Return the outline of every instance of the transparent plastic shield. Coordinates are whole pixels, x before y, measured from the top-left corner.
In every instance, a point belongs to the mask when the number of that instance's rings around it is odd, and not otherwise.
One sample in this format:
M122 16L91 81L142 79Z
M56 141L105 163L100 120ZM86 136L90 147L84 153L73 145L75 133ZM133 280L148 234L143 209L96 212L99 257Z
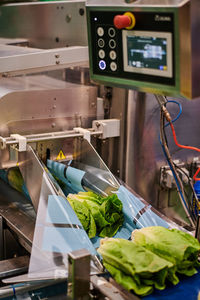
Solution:
M72 251L84 248L88 249L93 256L97 254L81 224L65 197L56 194L47 177L46 173L44 173L41 192L41 197L39 203L37 218L31 255L31 259L29 269L29 274L31 278L36 276L50 278L67 277L67 254Z
M119 188L119 183L110 171L97 152L91 144L86 140L81 140L80 152L78 151L74 153L74 159L72 162L72 166L77 167L86 172L86 176L84 178L85 182L83 182L84 187L86 190L91 188L94 192L95 190L103 195L107 195L111 193Z
M76 215L59 186L48 171L38 159L33 150L29 146L29 160L25 161L23 167L26 171L26 175L30 178L32 176L33 184L35 180L34 176L35 172L29 172L30 168L26 169L26 161L30 166L30 161L36 166L37 164L37 175L42 179L38 203L36 222L32 247L28 276L30 280L36 278L39 280L46 279L67 277L68 271L68 258L67 254L75 250L79 250L83 248L87 249L91 254L94 262L98 263L96 256L96 251ZM93 262L92 264L91 273L98 272L98 271Z
M47 160L47 166L52 173L56 177L62 181L63 181L65 185L64 190L65 194L70 193L77 193L80 191L84 191L91 190L102 195L106 196L113 192L118 190L120 185L98 154L91 144L86 140L81 141L80 149L74 153L74 159L69 161L63 161L60 163L53 161Z

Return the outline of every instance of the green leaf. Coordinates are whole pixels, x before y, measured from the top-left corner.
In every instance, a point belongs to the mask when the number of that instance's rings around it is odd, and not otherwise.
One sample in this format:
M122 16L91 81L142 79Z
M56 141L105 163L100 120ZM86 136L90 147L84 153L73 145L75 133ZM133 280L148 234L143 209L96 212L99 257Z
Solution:
M110 273L118 284L122 285L123 287L129 291L133 291L134 292L138 295L143 296L149 295L153 291L153 287L145 284L144 285L140 284L136 284L138 283L133 279L135 278L124 273L119 269L109 264L104 262L104 265L105 267Z

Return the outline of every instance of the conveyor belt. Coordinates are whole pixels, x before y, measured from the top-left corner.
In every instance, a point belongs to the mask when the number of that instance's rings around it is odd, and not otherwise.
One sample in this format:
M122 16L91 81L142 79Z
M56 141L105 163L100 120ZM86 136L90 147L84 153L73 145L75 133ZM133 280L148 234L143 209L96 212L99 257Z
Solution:
M158 290L151 295L148 296L143 298L145 300L178 300L176 299L182 300L180 299L197 300L198 298L198 294L200 291L200 273L198 272L199 273L191 277L185 277L187 276L178 277L181 279L180 283L176 286L172 286L172 285L168 287L164 290L162 291L158 291Z

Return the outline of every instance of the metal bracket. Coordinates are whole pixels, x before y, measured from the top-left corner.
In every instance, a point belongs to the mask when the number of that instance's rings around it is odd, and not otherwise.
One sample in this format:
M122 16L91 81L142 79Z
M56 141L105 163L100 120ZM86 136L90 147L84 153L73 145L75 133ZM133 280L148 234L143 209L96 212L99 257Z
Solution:
M91 140L91 132L88 130L80 127L76 127L72 129L75 131L75 132L83 134L83 138L86 139L90 144Z
M92 126L95 131L101 131L102 133L102 135L98 138L104 139L114 137L119 137L120 135L120 120L118 119L107 119L105 120L97 120L93 121Z
M18 142L18 146L17 150L20 152L26 151L27 141L27 139L25 137L18 134L12 134L9 136L13 138Z
M0 136L0 149L3 150L6 148L6 139Z

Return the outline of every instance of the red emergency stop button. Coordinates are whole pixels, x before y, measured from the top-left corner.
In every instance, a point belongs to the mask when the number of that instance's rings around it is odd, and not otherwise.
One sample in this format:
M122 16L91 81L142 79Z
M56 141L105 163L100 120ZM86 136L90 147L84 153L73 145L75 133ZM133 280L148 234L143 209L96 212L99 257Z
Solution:
M135 26L136 21L134 16L131 12L127 12L122 15L116 15L114 18L113 23L114 21L114 26L118 29L124 29L122 28L131 29Z

